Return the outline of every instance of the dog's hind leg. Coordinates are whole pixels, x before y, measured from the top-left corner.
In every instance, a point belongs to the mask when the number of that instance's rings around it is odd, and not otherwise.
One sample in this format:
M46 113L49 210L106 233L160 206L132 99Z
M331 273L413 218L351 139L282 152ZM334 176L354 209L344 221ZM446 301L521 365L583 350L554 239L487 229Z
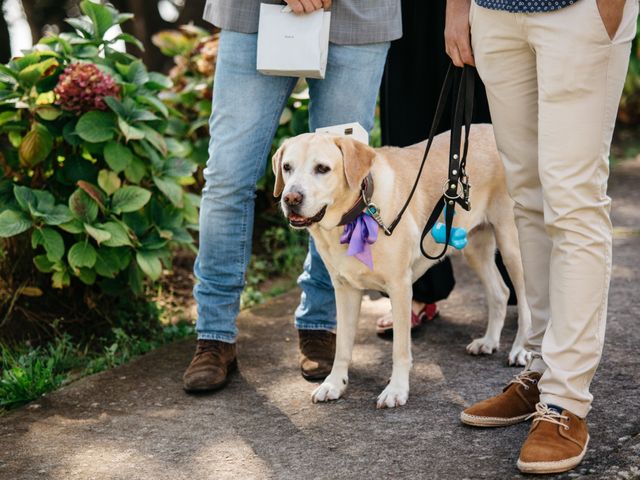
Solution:
M505 318L509 292L501 277L495 262L495 256L496 244L493 230L490 225L485 225L471 232L468 244L463 251L467 262L479 277L484 287L488 308L488 322L486 331L483 337L473 340L466 348L467 352L474 355L485 354L490 354L499 349L499 341Z
M356 331L361 307L362 291L354 288L349 285L332 278L335 289L337 316L336 351L331 373L313 393L312 398L313 403L339 399L346 390L348 383L348 370L351 360Z
M509 365L525 366L530 354L525 348L526 335L530 328L531 324L531 312L526 297L523 268L519 246L518 235L514 221L505 221L495 226L495 230L496 238L503 260L515 289L518 302L518 329L509 356Z
M378 397L377 408L390 408L405 405L409 395L409 375L412 364L411 345L411 301L412 297L411 278L409 277L403 280L394 281L394 285L389 286L387 292L391 300L393 323L393 364L391 377L388 385Z

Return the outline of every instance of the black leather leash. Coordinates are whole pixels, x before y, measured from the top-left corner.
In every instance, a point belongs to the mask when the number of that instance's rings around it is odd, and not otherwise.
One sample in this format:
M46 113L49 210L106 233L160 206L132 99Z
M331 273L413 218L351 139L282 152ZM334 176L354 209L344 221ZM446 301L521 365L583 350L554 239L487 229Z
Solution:
M363 181L359 201L340 219L339 225L347 225L365 210L373 217L387 236L391 236L402 218L414 195L420 180L426 161L451 92L457 88L457 97L452 101L453 111L450 144L448 177L442 196L436 204L422 232L420 245L421 253L428 259L437 260L443 257L448 250L456 203L466 210L470 210L469 195L470 188L466 171L466 162L468 150L468 143L473 110L475 79L473 67L458 68L450 64L441 90L424 154L415 181L407 199L394 221L387 227L383 222L378 208L371 200L373 189L373 179L370 173ZM429 255L424 249L423 242L442 214L445 210L446 239L443 250L436 256ZM462 129L464 125L464 142L461 156L460 148L462 143Z

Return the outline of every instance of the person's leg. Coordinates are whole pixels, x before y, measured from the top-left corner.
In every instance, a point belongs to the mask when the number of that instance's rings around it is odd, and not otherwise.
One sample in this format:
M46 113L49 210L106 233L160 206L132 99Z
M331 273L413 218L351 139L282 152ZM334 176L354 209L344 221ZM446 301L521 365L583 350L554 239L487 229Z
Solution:
M526 24L532 45L537 52L539 92L539 165L544 197L544 217L546 230L552 243L549 287L550 291L551 319L542 344L542 356L548 368L540 380L541 402L559 406L582 418L589 412L592 399L589 387L601 357L604 340L609 282L611 273L612 227L609 216L611 200L606 194L609 169L609 151L619 102L627 70L631 41L635 36L638 1L627 1L622 22L613 40L609 37L600 17L595 0L581 0L572 6L549 15L540 14L528 17Z
M373 129L376 101L389 43L350 46L330 44L325 80L309 79L310 101L310 130L341 123L358 122L369 132ZM334 293L328 273L311 239L310 239L308 255L298 282L302 290L301 300L295 314L295 326L300 330L334 330L336 311Z
M199 252L195 265L195 274L198 281L194 289L198 310L197 330L198 338L233 343L237 336L236 319L239 309L239 299L245 283L245 271L250 258L256 182L263 172L282 110L296 82L294 78L262 75L256 71L256 47L257 35L223 31L221 35L214 84L213 108L210 124L211 137L208 162L204 174L206 183L202 193Z
M546 233L544 222L542 191L538 170L538 100L537 67L535 55L527 43L520 16L506 12L489 10L473 4L471 14L472 40L478 71L486 87L497 145L505 168L509 192L515 203L514 208L524 272L527 298L531 311L532 324L525 348L534 353L535 358L528 367L541 373L546 369L540 357L542 341L549 317L549 262L551 251L551 243Z

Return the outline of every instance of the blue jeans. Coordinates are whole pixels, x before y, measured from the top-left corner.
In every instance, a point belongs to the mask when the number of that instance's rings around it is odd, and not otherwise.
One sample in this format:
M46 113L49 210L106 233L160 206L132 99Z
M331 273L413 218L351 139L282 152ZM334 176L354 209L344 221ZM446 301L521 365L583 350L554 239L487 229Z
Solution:
M223 31L221 35L214 84L213 108L210 123L209 159L204 173L205 179L200 214L200 247L194 270L198 281L193 291L198 307L197 333L199 338L234 343L237 336L236 318L239 311L240 298L245 282L245 273L250 258L256 183L263 173L281 114L296 83L297 78L269 76L258 73L256 69L257 35ZM352 46L330 44L325 80L309 79L310 106L309 113L310 129L337 124L357 121L369 132L373 127L376 101L389 43ZM311 241L309 251L299 283L302 289L301 303L296 312L296 327L302 329L335 329L335 305L333 288L327 271Z

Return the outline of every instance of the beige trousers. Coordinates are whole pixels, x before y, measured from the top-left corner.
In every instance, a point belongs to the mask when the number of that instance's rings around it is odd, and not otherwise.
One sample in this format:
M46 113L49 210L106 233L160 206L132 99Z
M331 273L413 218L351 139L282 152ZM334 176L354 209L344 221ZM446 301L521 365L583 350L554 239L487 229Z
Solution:
M478 71L486 86L497 143L506 171L509 191L515 202L515 213L524 268L527 298L533 313L527 348L535 353L529 367L543 373L539 385L542 402L557 405L585 418L593 401L589 387L602 354L612 253L612 227L609 215L611 201L607 195L608 159L617 110L628 65L631 41L635 36L638 0L627 0L623 20L613 39L609 38L595 0L577 0L575 4L555 12L522 14L491 10L472 4L470 16L473 50Z

